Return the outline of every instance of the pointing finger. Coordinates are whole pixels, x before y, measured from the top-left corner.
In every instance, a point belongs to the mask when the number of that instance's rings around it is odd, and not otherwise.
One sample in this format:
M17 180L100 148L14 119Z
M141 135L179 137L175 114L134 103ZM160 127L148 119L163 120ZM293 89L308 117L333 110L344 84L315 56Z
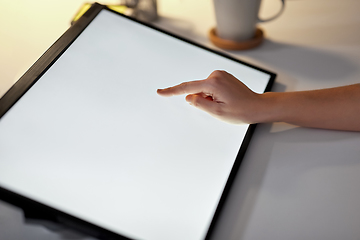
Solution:
M172 96L186 94L191 94L202 93L200 92L206 93L210 92L209 86L203 81L205 80L199 80L197 81L185 82L175 86L163 89L159 89L158 88L157 93L162 96Z

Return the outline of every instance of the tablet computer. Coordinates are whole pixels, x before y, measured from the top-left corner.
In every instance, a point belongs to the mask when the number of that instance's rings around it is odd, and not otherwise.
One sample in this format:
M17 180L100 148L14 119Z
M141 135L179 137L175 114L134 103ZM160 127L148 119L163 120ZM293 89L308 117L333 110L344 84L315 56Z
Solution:
M275 78L275 74L225 55L164 31L114 12L99 4L94 4L21 78L0 100L0 198L23 208L26 216L44 218L79 229L101 239L187 240L202 240L210 238L232 182L239 167L255 125L231 125L217 120L205 113L188 105L183 96L164 98L157 95L156 90L186 81L206 78L213 71L219 69L228 71L256 92L261 93L270 89Z

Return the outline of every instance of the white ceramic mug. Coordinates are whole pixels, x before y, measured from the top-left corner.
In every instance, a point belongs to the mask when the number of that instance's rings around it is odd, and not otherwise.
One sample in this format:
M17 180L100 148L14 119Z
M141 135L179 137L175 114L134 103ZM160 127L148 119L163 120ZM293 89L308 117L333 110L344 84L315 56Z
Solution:
M283 12L285 5L285 0L281 0L282 4L281 10L274 16L268 19L262 20L258 16L261 0L213 0L214 4L216 20L217 25L216 28L216 33L219 38L231 40L236 41L241 41L248 40L254 37L256 29L256 24L260 22L265 22L270 21L276 18Z

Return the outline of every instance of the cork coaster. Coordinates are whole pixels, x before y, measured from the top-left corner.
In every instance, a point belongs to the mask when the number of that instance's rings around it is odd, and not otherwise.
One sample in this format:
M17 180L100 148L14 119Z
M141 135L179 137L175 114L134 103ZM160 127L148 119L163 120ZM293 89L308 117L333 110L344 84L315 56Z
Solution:
M262 42L264 38L264 34L262 29L258 28L256 30L254 38L247 40L239 42L231 40L223 39L217 36L216 34L216 30L217 29L213 28L209 31L209 37L211 42L216 46L223 49L230 50L245 50L254 48L260 45Z

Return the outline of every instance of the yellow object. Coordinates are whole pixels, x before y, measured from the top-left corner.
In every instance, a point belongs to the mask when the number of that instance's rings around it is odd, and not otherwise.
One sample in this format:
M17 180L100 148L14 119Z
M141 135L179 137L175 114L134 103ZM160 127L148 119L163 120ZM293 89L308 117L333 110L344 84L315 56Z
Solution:
M92 3L86 3L84 4L83 4L76 14L72 20L72 24L78 20L87 10L91 7ZM125 14L125 12L129 8L123 5L107 5L108 8L112 10L120 13Z
M129 7L127 7L123 5L107 5L108 8L112 10L120 13L125 14L125 13L128 8Z

